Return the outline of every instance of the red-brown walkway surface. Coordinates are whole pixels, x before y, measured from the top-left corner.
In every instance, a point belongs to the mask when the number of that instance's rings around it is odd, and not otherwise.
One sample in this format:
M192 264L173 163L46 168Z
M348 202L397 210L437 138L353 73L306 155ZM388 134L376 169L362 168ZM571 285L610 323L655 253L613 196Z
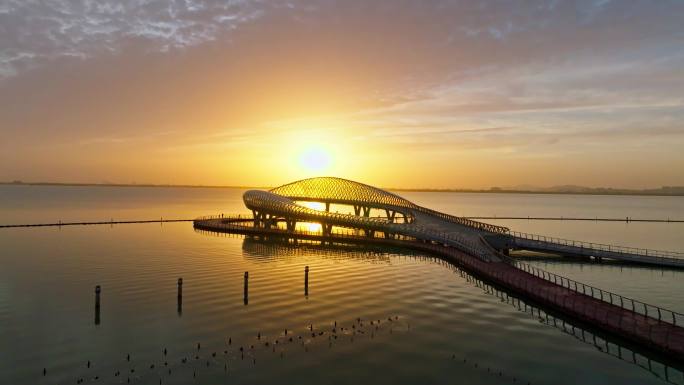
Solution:
M575 291L533 275L505 262L485 262L455 250L436 245L422 245L427 249L445 256L472 271L500 285L565 314L644 346L658 350L679 360L684 360L684 328L677 325L640 314Z
M357 243L368 243L410 248L438 254L476 274L499 285L553 309L638 344L661 352L677 360L684 361L684 327L646 316L560 285L526 272L507 262L486 262L453 248L435 244L416 241L359 236L346 233L323 237L320 233L292 232L274 228L268 229L252 227L219 219L211 220L196 220L193 227L203 230L231 233L258 235L273 235L328 242Z

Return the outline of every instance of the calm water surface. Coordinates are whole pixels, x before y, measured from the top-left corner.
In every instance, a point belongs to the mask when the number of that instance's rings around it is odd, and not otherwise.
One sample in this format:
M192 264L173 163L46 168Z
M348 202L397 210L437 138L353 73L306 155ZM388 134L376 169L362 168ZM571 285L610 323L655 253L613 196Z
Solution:
M36 384L99 383L173 384L202 383L315 383L498 384L529 383L570 384L662 384L665 373L660 364L652 363L654 373L617 358L564 332L542 316L499 298L452 267L424 255L397 250L303 247L260 242L238 237L218 237L194 231L189 223L47 228L0 229L0 384ZM0 186L0 224L84 220L185 218L221 212L244 212L239 189L192 189ZM458 215L573 215L630 217L684 217L684 199L676 198L420 193L401 193L417 203ZM684 313L683 272L630 266L567 263L563 260L540 260L533 262L546 269ZM684 250L683 224L497 221L517 230L635 246ZM102 285L100 318L96 326L94 285ZM250 271L248 304L243 297L243 272ZM178 304L176 279L184 278L182 304ZM671 369L667 374L674 383L684 383L682 374ZM310 266L308 297L304 292L304 266ZM336 321L336 339L331 333Z

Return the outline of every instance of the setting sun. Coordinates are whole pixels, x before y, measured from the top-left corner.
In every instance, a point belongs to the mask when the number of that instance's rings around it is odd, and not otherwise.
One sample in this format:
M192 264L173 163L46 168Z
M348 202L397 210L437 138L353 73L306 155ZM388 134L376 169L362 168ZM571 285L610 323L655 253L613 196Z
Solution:
M289 130L274 140L283 147L282 154L282 161L277 165L282 171L281 176L285 179L298 179L323 175L345 175L345 169L351 169L354 164L346 155L352 151L346 144L351 138L331 132L330 123L322 120L302 122L280 122L278 128ZM269 160L269 167L273 167Z
M310 172L323 173L329 170L332 161L332 157L329 151L322 147L311 146L304 149L300 155L299 160L300 166L306 171Z

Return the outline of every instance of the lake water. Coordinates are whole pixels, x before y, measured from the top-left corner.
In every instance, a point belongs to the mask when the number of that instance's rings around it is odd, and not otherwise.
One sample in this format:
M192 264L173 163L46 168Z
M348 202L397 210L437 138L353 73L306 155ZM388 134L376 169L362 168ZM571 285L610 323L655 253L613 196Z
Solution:
M651 362L637 354L637 364L615 357L623 352L612 342L599 348L562 329L560 322L490 289L455 268L424 254L405 251L355 248L325 248L260 242L242 237L221 237L194 231L190 222L170 223L0 229L0 384L115 383L154 384L282 383L522 384L659 384L667 376L672 383L684 383L682 372ZM169 218L187 218L216 213L245 213L240 189L0 186L0 224ZM684 219L684 198L436 193L401 192L403 196L419 204L453 214L473 216L567 216L657 218ZM538 258L532 264L640 300L684 312L684 272L625 265L578 263L556 258ZM684 223L493 221L516 230L598 242L684 251ZM102 287L99 320L95 317L95 284ZM308 296L304 287L304 266L310 266ZM248 298L245 302L243 273L249 271ZM177 278L183 277L182 302L178 303Z

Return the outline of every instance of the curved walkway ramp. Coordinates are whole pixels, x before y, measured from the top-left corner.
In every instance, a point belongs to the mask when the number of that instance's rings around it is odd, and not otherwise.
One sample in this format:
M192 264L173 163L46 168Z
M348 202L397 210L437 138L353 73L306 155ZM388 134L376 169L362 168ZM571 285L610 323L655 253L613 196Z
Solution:
M564 256L587 257L592 257L598 260L609 259L633 263L680 268L684 268L684 253L629 247L614 245L586 242L511 231L507 234L486 235L487 242L497 249L506 250L526 250L551 253Z

